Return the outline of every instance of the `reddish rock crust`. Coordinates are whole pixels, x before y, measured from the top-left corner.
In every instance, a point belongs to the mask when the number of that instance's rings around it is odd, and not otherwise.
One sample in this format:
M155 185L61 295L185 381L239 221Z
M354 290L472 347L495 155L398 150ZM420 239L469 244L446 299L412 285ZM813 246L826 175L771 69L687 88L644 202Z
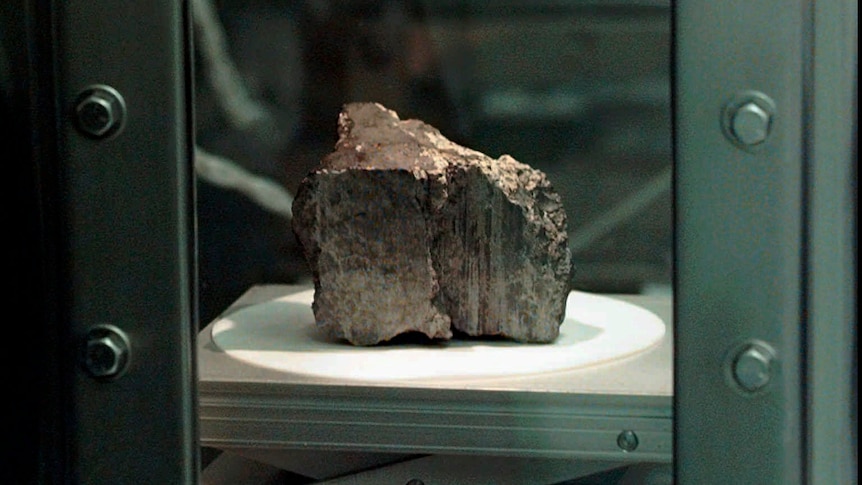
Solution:
M358 345L373 345L407 332L421 332L431 338L450 339L454 329L472 336L502 336L524 342L553 342L558 336L568 296L571 266L567 241L566 214L559 197L544 174L506 155L494 159L449 141L434 128L418 120L400 120L396 113L376 103L353 103L345 106L338 120L339 141L331 154L301 182L293 207L293 229L301 243L314 278L315 290L313 309L317 324L332 335Z

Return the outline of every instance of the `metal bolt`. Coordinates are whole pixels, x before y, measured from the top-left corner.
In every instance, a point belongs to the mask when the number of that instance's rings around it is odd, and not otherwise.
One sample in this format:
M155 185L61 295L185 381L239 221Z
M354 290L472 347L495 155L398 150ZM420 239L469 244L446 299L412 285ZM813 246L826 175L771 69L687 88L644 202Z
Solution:
M625 452L632 452L638 447L639 443L637 436L633 431L629 430L624 430L618 435L617 440L617 446Z
M75 109L76 123L79 130L85 134L97 138L105 138L117 133L122 128L125 115L125 105L121 95L115 90L107 86L94 86L83 91L78 97Z
M101 379L112 379L120 376L127 366L129 361L129 342L124 333L115 327L107 325L99 325L91 329L86 338L84 357L84 366L91 376Z
M771 364L773 359L772 352L766 346L754 343L749 345L741 350L737 355L733 363L733 377L737 384L745 390L751 392L757 391L767 385L771 378Z
M425 485L423 481L419 479L415 479L415 478L410 480L405 484L408 485Z
M731 130L736 139L741 143L748 146L753 146L764 142L768 136L771 122L771 115L755 102L748 102L737 108L733 114L731 120Z
M771 98L762 92L750 90L738 93L730 99L724 107L721 120L723 132L727 138L740 148L752 150L758 145L764 143L769 136L776 110L776 104Z

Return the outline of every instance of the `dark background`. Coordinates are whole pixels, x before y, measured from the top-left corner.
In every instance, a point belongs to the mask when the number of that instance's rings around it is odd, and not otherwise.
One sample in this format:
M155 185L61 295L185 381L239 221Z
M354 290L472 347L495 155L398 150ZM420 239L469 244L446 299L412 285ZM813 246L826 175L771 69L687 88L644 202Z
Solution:
M491 2L356 0L350 1L220 0L216 4L230 54L253 98L267 108L270 119L238 130L226 119L200 65L197 70L197 145L230 159L253 173L272 178L293 193L304 175L335 145L337 113L346 101L376 101L398 112L401 118L418 118L433 125L452 140L495 157L505 153L546 172L565 202L572 238L652 183L661 188L610 230L583 247L573 248L574 288L598 292L640 292L669 287L671 272L671 220L670 19L668 6L587 6L582 2ZM307 282L310 277L286 218L267 212L242 194L199 181L198 194L202 326L208 323L250 286L257 284Z

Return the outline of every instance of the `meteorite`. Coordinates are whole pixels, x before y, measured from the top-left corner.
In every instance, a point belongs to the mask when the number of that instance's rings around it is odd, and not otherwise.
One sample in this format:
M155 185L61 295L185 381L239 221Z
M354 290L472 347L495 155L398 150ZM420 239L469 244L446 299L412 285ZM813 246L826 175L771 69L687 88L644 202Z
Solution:
M334 149L300 184L293 206L293 229L301 244L314 279L315 293L312 307L318 327L355 345L373 345L407 332L420 332L433 339L450 339L457 332L472 336L500 336L523 342L553 342L565 315L571 268L564 206L545 174L504 154L496 159L448 140L435 128L416 119L401 120L396 113L377 103L353 103L345 105L338 119L339 139Z

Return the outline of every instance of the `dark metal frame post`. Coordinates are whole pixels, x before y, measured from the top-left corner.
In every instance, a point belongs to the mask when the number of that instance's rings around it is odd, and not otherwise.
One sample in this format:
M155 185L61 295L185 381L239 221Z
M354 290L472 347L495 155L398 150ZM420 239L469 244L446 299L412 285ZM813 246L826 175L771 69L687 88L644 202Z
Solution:
M679 483L802 483L804 443L804 290L804 187L805 179L804 70L805 32L810 26L802 1L720 2L693 0L675 4L675 222L676 226L675 441L676 477Z
M677 483L850 483L855 477L851 440L852 348L855 314L855 222L854 149L858 19L856 2L765 1L759 2L689 0L675 4L675 207L676 253L675 466Z
M56 39L55 52L59 117L62 202L63 210L67 305L65 313L79 364L72 377L73 403L74 482L82 483L142 483L188 483L196 482L197 450L193 341L196 331L193 172L193 135L189 4L178 0L128 1L71 1L55 2ZM100 325L110 325L128 341L126 368L104 378L89 366L93 352L102 355ZM91 94L95 90L114 94L116 102L108 116ZM118 117L104 134L92 129L107 116Z
M4 36L2 48L17 64L9 70L8 113L20 136L7 139L18 149L10 163L26 184L20 196L28 223L20 237L29 250L24 302L39 305L26 325L29 355L40 364L14 367L22 386L12 388L33 397L22 400L33 408L20 410L20 434L3 438L29 448L24 461L15 464L14 483L196 484L199 462L194 344L197 331L196 272L190 9L188 2L179 0L125 1L106 0L22 1L1 10L3 26L20 35L20 44ZM23 386L25 376L32 378L29 388Z
M809 124L805 197L808 223L806 257L808 282L807 301L807 338L805 353L809 360L806 369L807 444L806 467L808 483L857 483L857 448L854 395L858 385L853 362L857 336L856 293L858 270L856 259L857 210L856 185L858 110L858 1L841 0L828 2L809 2L814 26L809 35L807 107Z

